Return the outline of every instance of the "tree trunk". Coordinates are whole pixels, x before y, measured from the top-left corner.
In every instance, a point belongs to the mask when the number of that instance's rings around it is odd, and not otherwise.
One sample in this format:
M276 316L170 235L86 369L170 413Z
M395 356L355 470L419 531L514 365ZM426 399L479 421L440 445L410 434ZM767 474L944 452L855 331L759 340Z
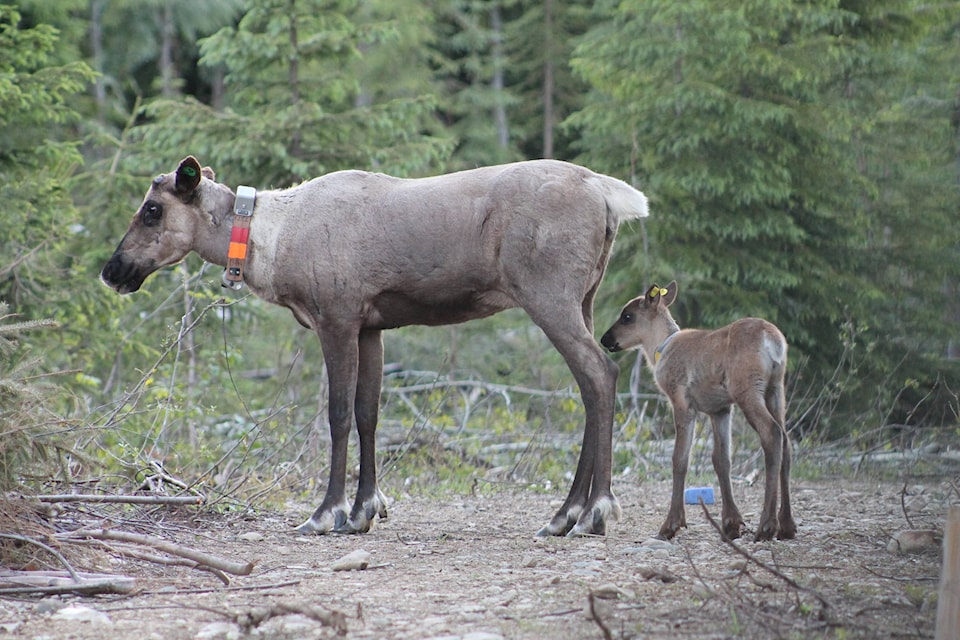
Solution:
M176 32L173 15L172 3L167 2L164 6L161 22L161 50L158 64L161 83L161 92L164 97L174 97L179 93L176 84L177 76L174 61L174 55Z
M106 109L106 91L103 70L103 38L101 21L104 7L104 0L92 0L90 5L91 19L90 31L89 35L93 66L97 74L94 83L94 95L96 104L98 121L104 122Z
M504 64L502 19L499 6L495 4L491 9L492 51L493 65L494 69L492 83L495 95L494 119L496 128L498 145L501 150L506 151L509 145L509 132L503 93L505 85L503 68Z
M544 0L544 50L545 56L543 90L543 141L542 158L554 158L554 128L555 124L554 101L554 66L553 35L553 0Z

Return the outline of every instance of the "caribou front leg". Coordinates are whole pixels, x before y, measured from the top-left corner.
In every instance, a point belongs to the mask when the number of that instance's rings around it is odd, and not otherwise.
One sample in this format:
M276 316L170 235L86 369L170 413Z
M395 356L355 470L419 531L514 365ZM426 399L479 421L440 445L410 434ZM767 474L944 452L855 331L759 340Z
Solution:
M298 533L308 533L324 534L344 527L347 521L349 505L345 492L346 469L349 435L354 418L353 408L357 390L358 362L358 343L357 334L319 330L319 334L329 379L329 402L328 410L331 438L331 460L329 481L324 499L309 519L297 528Z
M343 525L335 528L336 533L365 533L371 529L377 516L387 518L387 500L378 487L375 448L375 435L378 419L383 366L383 350L381 330L364 330L359 335L359 358L355 410L360 452L360 470L357 494L349 517Z

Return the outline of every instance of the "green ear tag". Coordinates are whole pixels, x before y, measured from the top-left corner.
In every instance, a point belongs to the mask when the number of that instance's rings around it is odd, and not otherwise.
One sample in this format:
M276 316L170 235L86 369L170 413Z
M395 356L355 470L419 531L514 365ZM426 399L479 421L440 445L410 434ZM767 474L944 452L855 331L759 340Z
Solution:
M182 168L182 172L189 177L195 177L197 174L196 170L192 167L188 166Z

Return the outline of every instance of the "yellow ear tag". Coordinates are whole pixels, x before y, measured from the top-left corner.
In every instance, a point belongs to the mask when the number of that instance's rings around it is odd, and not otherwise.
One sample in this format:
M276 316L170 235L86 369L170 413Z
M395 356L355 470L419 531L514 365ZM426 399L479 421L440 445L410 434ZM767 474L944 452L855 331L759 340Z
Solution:
M663 296L667 295L668 291L668 290L664 288L660 288L657 293L661 296Z

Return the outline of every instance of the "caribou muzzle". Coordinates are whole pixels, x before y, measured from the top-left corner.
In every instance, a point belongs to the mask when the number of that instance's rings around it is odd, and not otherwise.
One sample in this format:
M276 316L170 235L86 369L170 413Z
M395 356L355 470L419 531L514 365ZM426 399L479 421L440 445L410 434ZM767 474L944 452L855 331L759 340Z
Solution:
M152 263L145 266L140 265L129 259L121 252L117 250L104 266L101 272L101 281L122 295L134 292L140 288L146 277L156 270Z

